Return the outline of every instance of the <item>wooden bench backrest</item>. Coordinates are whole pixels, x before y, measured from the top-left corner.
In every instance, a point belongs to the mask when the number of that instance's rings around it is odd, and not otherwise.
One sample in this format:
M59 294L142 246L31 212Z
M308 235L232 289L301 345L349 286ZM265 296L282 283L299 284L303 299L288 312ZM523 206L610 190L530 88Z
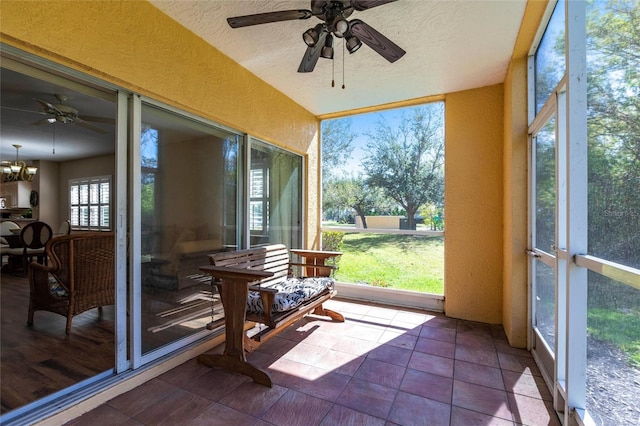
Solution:
M278 283L286 279L289 273L289 254L285 245L281 244L276 244L229 252L222 252L208 255L212 265L225 267L268 271L274 273L273 277L266 278L255 282L261 284Z

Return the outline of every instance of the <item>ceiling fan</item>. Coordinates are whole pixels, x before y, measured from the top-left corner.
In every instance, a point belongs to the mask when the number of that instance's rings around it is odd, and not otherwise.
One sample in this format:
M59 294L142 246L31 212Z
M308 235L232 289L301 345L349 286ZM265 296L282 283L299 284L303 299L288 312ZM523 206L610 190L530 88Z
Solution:
M349 53L355 53L364 43L392 63L401 58L406 52L401 48L379 32L364 22L358 19L346 20L355 11L364 11L397 0L311 0L311 10L300 9L271 12L226 18L228 23L232 28L237 28L281 21L309 19L314 16L323 21L303 33L303 40L308 46L297 71L303 73L313 71L317 62L320 57L333 59L333 37L344 38L346 47Z
M59 122L64 124L73 123L98 133L104 134L108 132L88 122L98 122L110 124L114 124L116 120L106 117L102 117L81 115L77 109L67 103L69 99L67 95L56 94L52 95L57 99L58 103L53 103L37 98L32 98L43 107L43 111L39 111L3 106L3 108L19 111L41 114L50 116L32 123L32 125L42 125L46 123L52 123Z
M59 103L55 104L36 98L33 99L41 104L46 114L51 116L38 121L32 125L41 125L47 123L59 122L64 123L73 123L98 133L106 134L106 131L89 123L88 121L114 124L115 120L106 117L86 116L84 115L81 117L78 110L67 103L69 98L66 95L54 94Z

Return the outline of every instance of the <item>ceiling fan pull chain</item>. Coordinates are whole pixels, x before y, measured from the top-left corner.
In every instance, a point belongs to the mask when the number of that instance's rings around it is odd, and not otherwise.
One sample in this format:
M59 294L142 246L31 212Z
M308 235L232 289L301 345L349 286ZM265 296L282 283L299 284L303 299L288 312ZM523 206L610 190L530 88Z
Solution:
M343 56L342 69L343 67L342 74L343 80L342 89L345 89L344 78L345 80L345 53L345 43L344 38L342 43L343 47Z
M55 138L56 128L56 124L54 121L53 126L53 145L52 154L55 155Z
M335 62L334 58L331 58L332 64L332 79L331 86L332 88L335 87Z

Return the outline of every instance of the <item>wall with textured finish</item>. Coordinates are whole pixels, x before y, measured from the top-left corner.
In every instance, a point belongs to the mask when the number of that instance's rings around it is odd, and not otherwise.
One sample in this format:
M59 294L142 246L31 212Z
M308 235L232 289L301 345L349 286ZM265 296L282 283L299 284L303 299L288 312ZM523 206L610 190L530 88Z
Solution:
M528 167L527 56L547 6L547 1L528 1L514 50L512 59L505 79L504 116L504 227L503 316L502 320L504 329L510 344L515 347L526 348L529 327L528 282L528 260L525 251L528 246Z
M445 235L445 306L446 314L453 317L495 324L502 323L503 225L503 84L446 95L445 122L446 145L445 172L445 200L447 225Z
M144 95L251 134L261 139L295 151L306 156L308 171L306 191L310 216L307 221L308 241L316 241L318 197L318 121L312 114L159 11L149 3L141 1L83 1L70 3L62 1L3 1L0 19L1 41Z

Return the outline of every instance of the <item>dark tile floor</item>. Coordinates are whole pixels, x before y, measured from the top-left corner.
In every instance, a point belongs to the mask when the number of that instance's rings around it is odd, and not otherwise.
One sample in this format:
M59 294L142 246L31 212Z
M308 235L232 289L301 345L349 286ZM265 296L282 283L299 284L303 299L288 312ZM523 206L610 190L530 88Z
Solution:
M551 405L551 397L530 353L508 346L502 327L447 318L443 315L342 301L332 300L326 306L345 315L346 323L337 323L309 315L247 355L249 361L268 370L274 384L271 389L254 383L244 376L217 369L211 369L192 360L118 397L72 421L69 425L305 425L560 425Z

